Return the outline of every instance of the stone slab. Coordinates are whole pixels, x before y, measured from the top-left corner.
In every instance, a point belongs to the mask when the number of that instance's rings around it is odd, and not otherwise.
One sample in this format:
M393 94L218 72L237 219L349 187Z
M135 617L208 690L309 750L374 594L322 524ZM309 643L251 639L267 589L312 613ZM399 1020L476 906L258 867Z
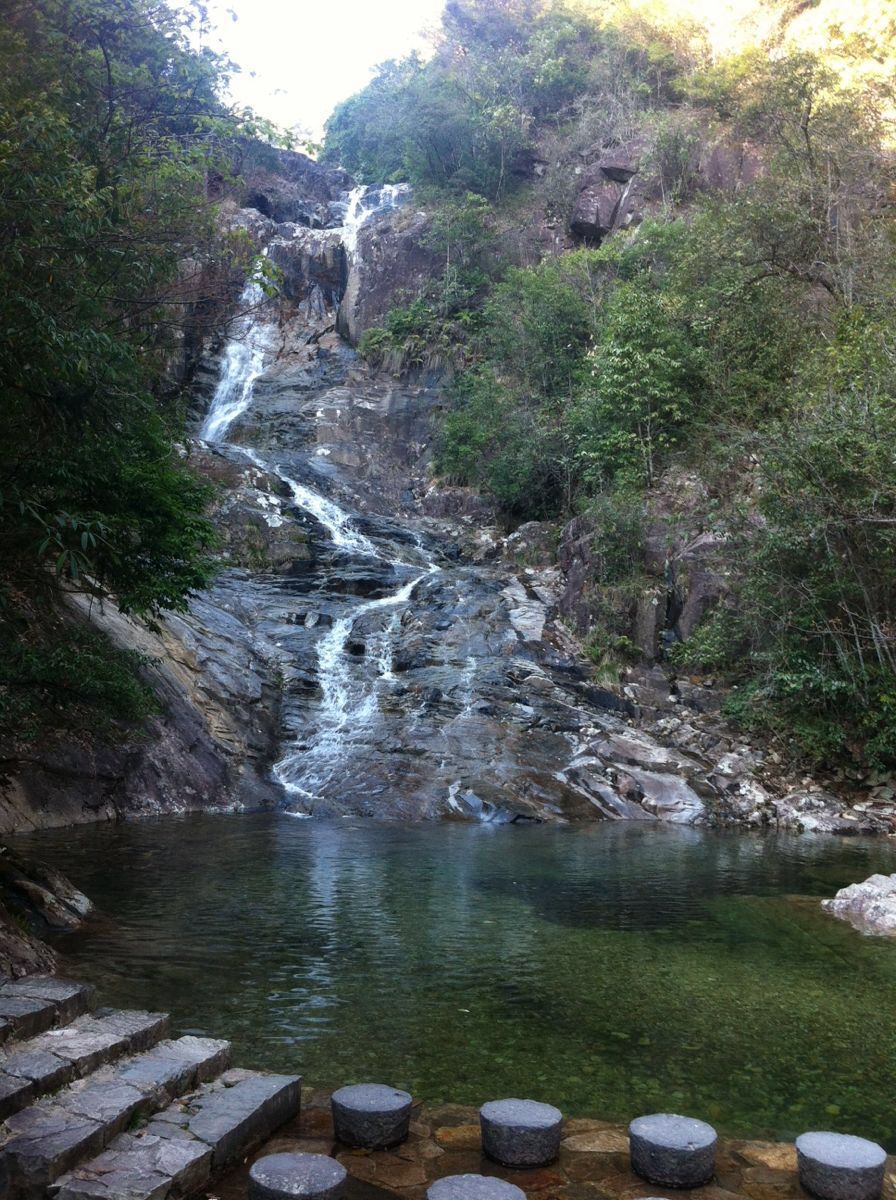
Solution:
M100 1155L60 1178L50 1191L59 1200L163 1200L173 1193L179 1196L190 1194L206 1185L211 1173L212 1150L202 1142L189 1140L170 1140L142 1132L141 1135L121 1134Z
M322 1155L305 1153L278 1153L265 1156L257 1160L250 1169L248 1193L249 1200L336 1200L344 1193L347 1176L346 1168L331 1158Z
M46 1033L22 1047L22 1051L45 1051L71 1063L76 1075L85 1075L124 1053L141 1051L149 1048L166 1035L168 1028L168 1015L141 1011L107 1011L80 1018L72 1024ZM3 1069L8 1069L4 1063L0 1062Z
M13 1037L30 1038L47 1030L55 1024L57 1015L57 1005L52 1001L20 995L11 995L0 993L0 1017L12 1026Z
M0 1072L0 1120L4 1120L14 1113L31 1104L36 1097L36 1090L34 1082L28 1079Z
M230 1054L230 1043L211 1039L187 1038L162 1042L150 1050L125 1061L115 1067L106 1067L104 1071L137 1088L142 1092L158 1094L164 1104L194 1087L198 1084L216 1076L227 1066Z
M126 1125L138 1112L146 1110L147 1103L145 1094L136 1087L115 1078L105 1081L98 1081L92 1076L86 1080L77 1082L57 1095L56 1102L59 1107L79 1117L83 1116L101 1122L111 1136Z
M213 1149L213 1169L219 1169L268 1136L299 1113L301 1094L301 1077L243 1073L244 1077L230 1086L212 1087L191 1099L187 1120L183 1123L191 1135L200 1139Z
M35 1097L56 1089L71 1081L75 1073L75 1067L71 1062L47 1051L27 1048L32 1044L27 1042L17 1053L12 1053L2 1061L2 1069L5 1074L31 1081L34 1085Z
M0 986L0 996L21 997L52 1002L56 1007L56 1020L61 1024L67 1023L90 1010L95 1002L95 993L92 986L70 982L53 976L31 976Z
M9 1137L0 1154L0 1159L15 1191L38 1191L84 1158L96 1153L103 1147L106 1131L100 1121L78 1116L58 1106L50 1105L23 1110L7 1122ZM9 1128L13 1121L17 1123L14 1129Z

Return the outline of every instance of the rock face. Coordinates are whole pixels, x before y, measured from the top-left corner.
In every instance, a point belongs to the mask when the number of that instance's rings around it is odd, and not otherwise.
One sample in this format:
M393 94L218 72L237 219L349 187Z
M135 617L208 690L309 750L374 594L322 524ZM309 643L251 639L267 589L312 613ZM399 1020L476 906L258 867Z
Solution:
M863 882L850 885L838 891L835 898L821 901L825 910L846 921L862 933L893 936L896 932L896 874L890 875L874 874Z
M642 522L643 587L606 601L600 532L592 518L579 518L561 531L559 567L553 561L557 530L529 526L505 537L488 502L467 491L434 483L431 465L443 395L437 386L412 386L370 374L350 344L443 265L427 242L428 216L387 189L348 190L350 179L301 157L274 158L254 166L244 209L225 201L226 219L267 252L282 274L282 297L250 318L264 324L264 360L239 411L218 443L193 446L194 464L220 486L213 513L222 535L222 571L207 592L152 632L110 610L89 615L117 644L142 651L164 712L126 745L89 750L61 743L18 758L0 781L0 831L125 816L286 804L301 814L506 821L635 820L694 824L724 822L846 832L888 830L896 820L893 804L856 811L816 790L769 786L762 753L736 740L721 718L719 696L705 681L671 678L657 665L670 641L686 636L725 594L722 536L699 525L700 480L673 478ZM585 183L595 235L637 218L642 152L634 146L599 149ZM597 680L579 639L601 625L634 641L645 662L620 677ZM217 388L224 345L206 352L195 377L195 433Z
M93 910L92 902L58 871L45 865L24 860L9 847L0 847L0 975L13 978L39 971L52 971L56 964L55 954L41 938L49 932L71 932L80 928Z
M378 325L389 309L407 301L405 297L415 295L428 280L438 273L443 264L438 253L425 244L430 221L426 214L415 210L412 202L372 220L359 231L357 250L350 265L345 293L339 309L338 331L354 346L364 331Z
M275 222L292 222L311 228L321 228L334 223L331 204L338 202L343 192L352 186L352 181L346 172L322 166L304 154L260 145L247 145L241 166L246 182L240 199L244 207L253 209Z
M265 806L275 801L276 791L265 778L273 755L279 701L274 669L265 659L263 646L244 644L242 623L228 608L236 602L233 577L194 603L189 615L168 617L156 633L110 608L92 612L91 620L119 646L147 654L146 676L158 696L162 712L120 745L85 747L63 742L22 751L0 785L0 832L199 810Z

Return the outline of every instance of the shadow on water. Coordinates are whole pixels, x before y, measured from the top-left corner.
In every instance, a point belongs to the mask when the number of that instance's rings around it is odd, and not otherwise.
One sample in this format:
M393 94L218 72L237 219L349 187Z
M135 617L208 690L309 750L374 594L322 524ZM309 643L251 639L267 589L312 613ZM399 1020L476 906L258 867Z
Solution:
M887 842L768 836L611 824L574 830L322 823L270 815L192 818L42 834L20 839L24 848L65 869L101 907L101 917L89 931L59 941L71 971L99 984L106 1002L169 1009L178 1028L231 1037L243 1063L303 1072L308 1080L327 1085L381 1077L430 1100L475 1103L497 1094L535 1094L573 1113L625 1118L652 1108L682 1108L733 1132L788 1137L812 1125L862 1133L896 1146L890 1084L896 1067L896 944L863 937L822 913L815 898L877 870L896 870L894 850Z

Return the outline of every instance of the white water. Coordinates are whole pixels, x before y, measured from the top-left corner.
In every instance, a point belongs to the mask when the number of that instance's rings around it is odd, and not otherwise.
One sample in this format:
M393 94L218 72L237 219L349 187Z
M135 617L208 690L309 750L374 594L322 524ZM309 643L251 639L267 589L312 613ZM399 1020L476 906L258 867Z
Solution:
M264 370L267 356L273 341L274 327L271 323L258 319L257 313L263 304L265 296L257 276L253 275L247 282L239 300L240 309L246 313L240 318L237 335L225 346L221 374L209 410L199 434L200 438L209 442L221 441L230 425L247 409L251 399L254 383Z
M332 501L295 480L275 465L266 462L251 448L240 446L239 450L261 470L277 476L289 487L296 505L310 513L326 529L333 543L341 548L372 557L380 557L379 552L368 538L350 527L351 515Z
M354 260L357 255L357 246L359 230L373 214L399 207L402 198L410 192L409 184L389 184L376 189L364 185L354 188L348 193L347 210L342 229L342 241L350 259ZM372 206L364 201L373 194L377 194L377 202Z
M364 663L357 664L345 649L357 620L380 609L396 608L408 602L421 578L438 570L437 566L430 564L427 570L409 580L390 595L366 602L336 621L317 648L318 676L322 694L314 743L285 755L273 768L274 778L289 792L313 803L320 795L344 759L353 735L363 735L378 711L378 683L392 678L393 642L398 622L390 621L383 630L365 637L365 660L375 664L377 676L370 686L359 688L356 681L356 669L364 670Z
M360 662L345 651L356 621L378 610L398 609L409 601L421 577L439 570L418 540L417 549L427 566L389 595L365 602L336 620L317 646L317 674L321 691L320 707L315 716L315 744L289 752L273 767L273 777L288 791L312 806L347 754L353 735L364 735L378 712L378 682L393 679L393 647L399 624L397 611L381 630L370 632L365 639L365 654ZM221 376L199 437L221 444L230 426L250 405L256 381L264 371L275 327L251 312L241 321L237 337L224 348ZM376 559L390 566L419 566L381 554L370 539L351 527L352 517L336 503L286 474L280 467L261 458L252 448L237 447L259 470L276 475L288 486L296 504L315 518L326 529L333 544L346 552ZM341 239L351 259L356 257L359 228L375 213L398 206L408 185L387 185L379 190L375 204L363 203L376 190L361 186L350 193ZM254 278L248 282L239 303L248 310L262 307L263 291ZM370 679L370 663L376 675Z

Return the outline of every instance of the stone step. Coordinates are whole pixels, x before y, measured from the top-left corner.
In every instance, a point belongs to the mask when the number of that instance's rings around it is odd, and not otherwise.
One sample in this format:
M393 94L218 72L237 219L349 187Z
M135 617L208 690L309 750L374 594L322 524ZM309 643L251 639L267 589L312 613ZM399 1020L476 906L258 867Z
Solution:
M61 1028L50 1030L27 1041L8 1043L0 1057L0 1120L4 1120L49 1093L126 1054L148 1049L168 1032L168 1019L165 1014L104 1009L78 1018Z
M59 1178L48 1191L57 1200L179 1200L204 1186L213 1172L233 1163L299 1113L301 1078L233 1069L214 1082L205 1085L156 1115L143 1129L118 1135L103 1153Z
M67 1024L92 1008L95 1000L93 989L87 985L73 983L50 976L32 976L14 981L4 981L0 987L0 1043L5 1044L13 1039L34 1037L55 1026Z
M166 1041L141 1054L101 1068L7 1119L0 1133L0 1195L4 1177L11 1197L41 1198L52 1181L84 1159L96 1154L135 1120L150 1117L169 1104L174 1097L217 1074L229 1062L229 1043L187 1036L176 1041Z

